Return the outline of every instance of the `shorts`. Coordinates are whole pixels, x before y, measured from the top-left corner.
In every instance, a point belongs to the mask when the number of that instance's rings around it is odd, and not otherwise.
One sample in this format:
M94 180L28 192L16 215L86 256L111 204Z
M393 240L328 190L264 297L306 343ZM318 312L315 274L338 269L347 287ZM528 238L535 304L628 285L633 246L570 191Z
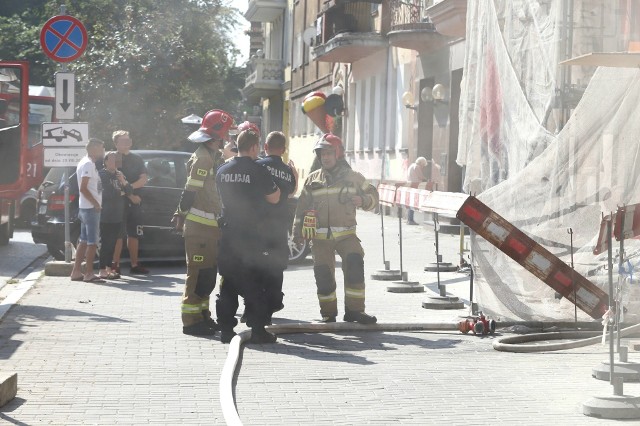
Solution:
M78 214L81 224L79 241L84 242L88 245L97 245L99 241L100 212L93 208L84 209L80 208Z
M138 238L143 237L142 217L141 205L131 204L133 203L127 203L125 207L123 224L124 224L122 237L129 236L127 237Z

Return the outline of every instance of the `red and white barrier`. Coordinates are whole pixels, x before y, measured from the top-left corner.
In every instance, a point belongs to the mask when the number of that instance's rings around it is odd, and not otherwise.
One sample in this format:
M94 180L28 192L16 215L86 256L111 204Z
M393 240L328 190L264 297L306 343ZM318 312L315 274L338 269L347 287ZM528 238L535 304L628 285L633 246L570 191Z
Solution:
M432 192L434 186L433 182L425 182L421 183L408 183L397 188L395 200L395 204L401 206L418 210L420 206L422 198L424 198L428 193Z
M605 292L575 271L562 261L473 196L469 196L455 216L496 247L506 254L578 307L595 319L601 319L608 308L608 296Z
M393 206L395 202L396 196L397 184L390 184L380 183L378 186L379 202L384 205L389 206Z
M624 206L618 208L615 219L613 234L617 241L621 241L623 239L627 239L637 237L640 233L640 204L636 204L632 205Z

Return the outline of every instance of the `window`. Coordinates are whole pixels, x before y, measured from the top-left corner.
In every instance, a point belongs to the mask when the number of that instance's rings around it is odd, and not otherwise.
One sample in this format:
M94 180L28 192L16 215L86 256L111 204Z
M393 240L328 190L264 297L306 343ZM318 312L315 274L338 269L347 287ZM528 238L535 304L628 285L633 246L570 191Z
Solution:
M174 188L178 187L176 181L176 176L175 165L173 161L163 157L156 157L154 158L145 159L145 162L147 170L148 180L146 186L155 187L165 187Z

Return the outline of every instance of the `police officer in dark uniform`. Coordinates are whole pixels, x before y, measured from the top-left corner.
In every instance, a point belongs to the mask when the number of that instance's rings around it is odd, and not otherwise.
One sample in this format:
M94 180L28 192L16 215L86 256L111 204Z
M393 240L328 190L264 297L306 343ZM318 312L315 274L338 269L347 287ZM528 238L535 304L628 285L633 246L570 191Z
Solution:
M263 328L269 323L270 313L265 280L268 258L265 235L258 225L263 222L264 211L267 203L276 204L280 198L280 190L273 181L268 170L255 162L259 152L259 137L253 130L244 130L237 137L238 156L231 159L217 170L216 181L222 204L221 235L218 257L219 272L222 277L216 308L219 326L221 330L221 341L228 344L235 335L233 329L238 322L235 317L238 306L238 295L245 299L247 322L252 328L251 343L274 343L277 337Z
M289 255L288 232L290 225L288 198L296 189L296 176L294 170L288 165L283 162L282 157L286 150L286 137L282 132L274 131L267 136L265 143L266 158L258 159L257 163L266 167L272 175L274 181L280 190L280 198L277 204L268 206L265 211L265 234L267 246L267 252L269 253L267 290L272 314L284 308L282 287L283 279L283 272L287 267Z

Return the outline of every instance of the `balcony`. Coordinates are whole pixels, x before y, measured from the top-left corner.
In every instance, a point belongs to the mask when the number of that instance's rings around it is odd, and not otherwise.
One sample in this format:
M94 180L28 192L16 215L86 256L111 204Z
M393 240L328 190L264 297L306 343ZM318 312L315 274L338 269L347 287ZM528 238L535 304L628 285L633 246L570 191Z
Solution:
M344 1L332 0L325 3L316 25L321 31L313 41L312 55L315 60L323 62L332 62L353 63L388 47L388 41L376 26L375 20L372 11L372 4L380 2L350 1Z
M275 59L253 58L249 62L248 66L251 71L245 81L245 86L242 91L244 97L248 100L254 102L262 98L268 98L276 94L281 92L284 81L284 74L282 61Z
M246 20L252 22L263 22L267 23L272 22L282 15L287 6L287 0L249 0L248 4L248 8L244 15Z
M391 19L390 26L390 30L387 35L389 40L389 44L395 47L414 50L423 53L432 52L446 45L448 38L438 33L430 19L427 15L423 0L391 0L390 5ZM431 6L431 2L427 2L427 6Z
M438 33L451 37L461 38L466 36L466 22L467 0L444 0L426 9L427 13L431 20L434 24Z

